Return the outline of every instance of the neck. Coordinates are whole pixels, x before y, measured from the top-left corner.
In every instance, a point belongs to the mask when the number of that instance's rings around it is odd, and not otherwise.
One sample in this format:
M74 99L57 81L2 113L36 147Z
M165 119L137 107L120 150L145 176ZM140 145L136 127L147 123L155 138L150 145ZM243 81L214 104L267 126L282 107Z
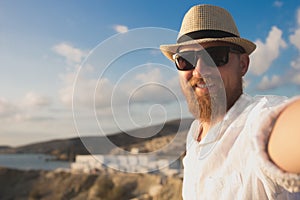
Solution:
M214 122L214 123L209 122L205 121L207 122L201 122L201 126L202 126L200 130L199 131L198 137L197 140L199 142L206 136L208 132L211 128L212 126L213 128L213 125L220 121L221 121L221 117L219 120L215 121Z
M210 124L205 122L206 123L202 123L202 128L200 133L199 134L197 141L200 142L202 139L203 138L205 137L209 130L211 126Z
M234 102L232 104L228 104L227 107L226 112L222 114L222 112L218 112L221 114L217 116L215 116L213 122L212 120L208 120L198 119L201 123L202 128L201 129L199 133L198 140L197 138L198 143L202 138L204 138L208 132L212 127L223 119L225 115L231 108L235 103L241 95L242 94L238 95Z
M208 132L212 127L223 119L225 115L231 108L240 97L241 96L243 92L242 91L235 96L237 97L233 99L234 101L228 103L227 105L227 109L222 111L223 110L216 112L219 113L212 118L214 118L213 122L211 119L201 119L201 117L197 119L201 122L201 124L202 127L200 131L199 129L199 134L197 140L199 143L201 139L205 137Z
M198 139L196 140L200 141L203 137L204 138L208 132L214 125L223 120L223 119L225 115L228 111L229 110L222 110L216 113L218 113L219 114L212 116L214 117L210 117L214 119L202 119L200 118L198 119L201 123L202 128L201 128Z

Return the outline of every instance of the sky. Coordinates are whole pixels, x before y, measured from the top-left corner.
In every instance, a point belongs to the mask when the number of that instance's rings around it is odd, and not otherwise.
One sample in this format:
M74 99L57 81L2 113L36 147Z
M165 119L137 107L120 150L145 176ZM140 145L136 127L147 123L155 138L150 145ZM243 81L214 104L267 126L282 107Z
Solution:
M151 125L179 118L190 117L179 86L177 73L173 63L165 58L159 50L159 45L174 43L184 14L192 6L198 4L211 4L223 7L231 13L239 29L241 36L255 42L257 49L251 56L250 67L245 79L245 92L251 95L282 95L291 97L299 94L300 80L300 4L299 0L279 1L225 1L221 0L201 1L160 1L156 0L148 1L82 1L76 1L0 0L0 9L0 145L18 146L31 143L56 139L93 135L103 135Z

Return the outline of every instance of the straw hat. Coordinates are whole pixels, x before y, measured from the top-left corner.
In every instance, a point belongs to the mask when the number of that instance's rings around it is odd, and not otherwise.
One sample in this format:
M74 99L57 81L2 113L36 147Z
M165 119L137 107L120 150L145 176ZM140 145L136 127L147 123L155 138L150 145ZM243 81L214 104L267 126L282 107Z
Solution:
M238 45L244 48L245 52L249 55L255 50L256 46L254 43L246 39L241 38L235 23L232 17L229 12L222 8L216 6L210 5L198 5L192 7L185 15L183 19L181 27L177 40L176 44L165 45L161 45L160 49L164 55L168 58L173 61L172 57L177 51L178 47L185 45L199 43L197 44L202 44L207 42L220 41L227 42Z

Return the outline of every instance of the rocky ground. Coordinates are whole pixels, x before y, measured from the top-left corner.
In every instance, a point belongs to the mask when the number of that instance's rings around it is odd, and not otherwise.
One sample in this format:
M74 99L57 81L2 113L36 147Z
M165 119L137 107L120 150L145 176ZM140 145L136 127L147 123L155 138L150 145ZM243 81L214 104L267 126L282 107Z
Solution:
M96 174L78 174L65 171L40 171L32 170L28 171L16 170L4 168L0 168L0 200L10 200L14 199L23 200L27 199L58 200L63 199L84 200L127 200L131 199L138 200L181 200L181 189L182 181L180 178L172 177L165 177L155 174L135 174L116 172L100 172Z

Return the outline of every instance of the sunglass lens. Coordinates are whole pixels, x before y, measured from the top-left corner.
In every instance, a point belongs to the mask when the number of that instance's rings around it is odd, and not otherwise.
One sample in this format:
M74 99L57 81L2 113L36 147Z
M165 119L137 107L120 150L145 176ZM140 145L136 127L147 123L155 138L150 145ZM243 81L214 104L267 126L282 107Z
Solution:
M189 52L183 52L182 54L178 54L175 61L176 65L176 67L180 70L189 70L194 69L195 61L195 52L193 51Z
M200 58L207 66L212 66L210 67L216 66L218 67L227 64L229 57L228 59L229 50L230 52L230 47L226 46L214 46L216 47L211 47L204 49L206 50L194 51L189 51L178 53L175 58L175 63L178 70L182 70L182 71L186 70L190 70L194 69L198 59Z
M215 47L207 48L206 50L210 57L213 61L214 63L217 67L225 65L228 61L228 58L229 48L225 46L223 47Z

